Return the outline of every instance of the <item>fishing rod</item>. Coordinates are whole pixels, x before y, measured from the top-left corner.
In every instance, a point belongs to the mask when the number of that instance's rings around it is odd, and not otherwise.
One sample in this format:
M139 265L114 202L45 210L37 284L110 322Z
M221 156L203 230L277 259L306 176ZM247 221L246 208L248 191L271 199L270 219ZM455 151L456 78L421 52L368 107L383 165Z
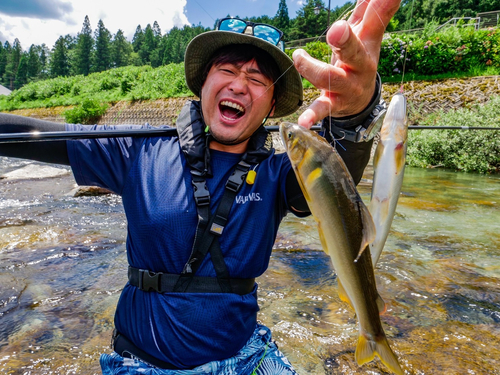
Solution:
M430 126L414 125L410 125L407 129L422 130L475 130L500 130L500 127L480 127L458 126Z
M81 139L111 138L126 137L164 137L177 136L177 128L161 128L153 129L149 129L106 130L78 131L37 132L29 132L0 134L0 144L5 143L21 143L26 142L49 141L76 140ZM429 126L411 125L407 128L417 130L500 130L500 127L479 127L457 126ZM273 125L265 127L269 132L275 132L279 131L279 126ZM312 126L311 130L318 131L322 130L321 126Z
M108 130L76 131L39 132L30 132L14 133L0 134L0 143L19 143L26 142L49 141L75 140L82 139L110 138L127 137L169 137L178 135L176 128L160 128L152 129L147 129ZM279 126L266 126L266 130L273 132L279 131ZM316 131L321 131L321 126L314 126L310 129Z

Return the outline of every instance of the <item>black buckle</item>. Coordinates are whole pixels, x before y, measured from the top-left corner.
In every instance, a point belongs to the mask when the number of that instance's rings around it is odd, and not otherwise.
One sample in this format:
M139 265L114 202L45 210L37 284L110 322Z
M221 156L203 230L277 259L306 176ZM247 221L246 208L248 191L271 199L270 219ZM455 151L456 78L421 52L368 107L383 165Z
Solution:
M231 175L226 183L226 188L230 190L230 191L237 192L242 185L245 177L248 172L249 168L250 170L250 165L242 161L240 161L237 165L232 175Z
M198 181L192 180L192 183L194 191L194 198L197 206L209 205L210 201L210 194L206 185L206 181L204 180Z
M147 270L139 269L139 289L149 292L152 291L160 292L160 279L161 273L155 273Z

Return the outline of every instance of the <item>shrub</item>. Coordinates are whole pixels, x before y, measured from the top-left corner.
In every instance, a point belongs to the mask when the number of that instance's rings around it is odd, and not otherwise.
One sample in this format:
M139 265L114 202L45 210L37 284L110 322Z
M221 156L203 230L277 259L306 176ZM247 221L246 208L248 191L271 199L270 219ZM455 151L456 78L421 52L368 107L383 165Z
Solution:
M500 171L500 139L499 132L494 130L411 130L409 134L407 163L411 166L423 167L434 166L440 166L466 172L492 173ZM442 112L434 116L428 117L424 124L430 126L496 127L500 116L500 97L495 97L485 105L478 105L474 108L453 110L446 113Z
M90 99L85 99L82 104L71 109L64 111L63 114L67 123L71 123L92 124L96 122L106 111L108 107L107 103L101 104L98 101Z

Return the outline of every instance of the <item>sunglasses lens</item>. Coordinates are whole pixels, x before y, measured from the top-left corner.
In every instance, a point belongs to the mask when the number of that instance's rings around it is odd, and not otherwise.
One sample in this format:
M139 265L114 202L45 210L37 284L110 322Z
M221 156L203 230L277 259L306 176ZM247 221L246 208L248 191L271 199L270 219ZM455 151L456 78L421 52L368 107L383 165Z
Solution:
M275 45L277 45L281 37L279 31L271 27L264 25L255 25L254 28L254 36L267 41Z
M221 22L219 26L219 30L227 31L231 31L239 33L243 33L247 25L244 21L236 19L226 19L222 21Z

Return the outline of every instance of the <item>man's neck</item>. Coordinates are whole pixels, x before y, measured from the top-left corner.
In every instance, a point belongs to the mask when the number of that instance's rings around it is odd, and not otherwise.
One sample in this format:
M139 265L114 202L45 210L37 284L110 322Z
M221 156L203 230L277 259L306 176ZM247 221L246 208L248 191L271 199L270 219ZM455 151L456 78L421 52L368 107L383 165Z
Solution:
M210 141L209 148L213 150L226 152L231 153L242 154L246 152L249 140L250 139L248 139L244 141L235 145L230 145L222 144L214 140Z

